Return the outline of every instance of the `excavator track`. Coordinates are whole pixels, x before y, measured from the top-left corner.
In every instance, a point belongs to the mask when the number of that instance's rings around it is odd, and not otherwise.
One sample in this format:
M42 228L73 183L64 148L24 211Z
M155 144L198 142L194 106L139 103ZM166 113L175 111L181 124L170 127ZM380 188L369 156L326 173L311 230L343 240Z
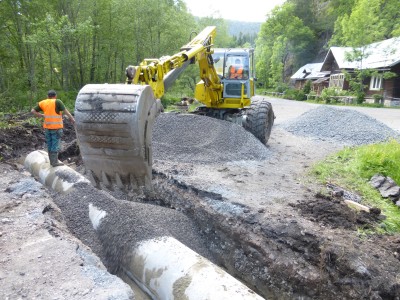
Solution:
M75 113L77 137L83 161L87 172L93 183L100 188L102 184L109 188L116 186L130 190L137 190L141 188L151 189L152 159L152 151L151 136L153 124L161 109L161 103L155 99L152 88L146 85L110 84L88 84L81 89L76 100Z

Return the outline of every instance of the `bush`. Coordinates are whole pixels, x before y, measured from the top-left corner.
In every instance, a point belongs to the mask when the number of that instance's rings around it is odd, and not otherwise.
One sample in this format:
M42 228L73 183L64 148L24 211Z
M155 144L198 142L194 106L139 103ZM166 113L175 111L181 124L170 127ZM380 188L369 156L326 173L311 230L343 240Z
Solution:
M303 101L307 99L307 98L303 90L299 90L291 88L290 88L285 91L284 96L287 99L292 100Z
M295 99L298 101L304 101L308 98L307 97L304 91L300 90L297 90L295 94Z
M305 86L304 84L303 90L304 94L309 94L311 91L311 80L307 80Z
M358 104L362 104L365 100L365 93L363 92L360 92L356 93L356 103Z
M373 94L372 96L374 100L374 103L381 103L383 100L383 95L379 94Z
M288 85L284 83L279 83L276 87L275 91L279 93L286 93L288 89L289 90L290 89Z
M170 96L172 95L166 95L166 93L163 97L162 95L161 102L165 110L166 109L170 106L173 105L175 105L177 103L181 102L181 98Z
M321 99L326 103L332 103L337 102L337 99L334 97L341 96L346 96L347 92L342 90L338 90L338 89L334 87L330 87L322 90L321 95Z

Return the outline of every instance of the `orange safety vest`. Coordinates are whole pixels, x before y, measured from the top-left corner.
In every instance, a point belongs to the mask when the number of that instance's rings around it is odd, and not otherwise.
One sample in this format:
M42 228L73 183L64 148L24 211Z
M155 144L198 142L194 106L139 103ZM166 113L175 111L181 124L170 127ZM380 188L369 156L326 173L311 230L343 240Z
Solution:
M44 120L43 127L47 129L59 129L63 128L63 123L62 114L57 114L56 111L56 99L46 99L39 102L39 106L43 111L45 116Z
M242 79L243 75L243 67L241 66L231 66L230 69L230 79Z

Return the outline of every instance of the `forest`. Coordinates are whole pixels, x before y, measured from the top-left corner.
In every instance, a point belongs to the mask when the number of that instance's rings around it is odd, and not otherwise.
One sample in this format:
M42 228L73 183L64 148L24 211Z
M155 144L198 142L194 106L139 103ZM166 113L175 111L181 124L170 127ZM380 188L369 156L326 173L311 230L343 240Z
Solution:
M58 90L60 98L73 106L76 94L87 83L112 83L125 82L125 66L138 64L145 58L158 58L164 55L171 55L179 51L180 47L188 42L192 33L201 31L207 25L217 25L216 47L254 47L256 52L258 85L267 88L277 89L286 85L289 77L301 66L322 58L330 45L355 47L400 35L400 0L287 0L282 6L278 6L266 16L265 22L261 24L258 34L250 33L246 31L233 33L231 29L235 22L221 19L195 17L189 13L184 0L35 0L0 0L0 18L2 22L0 29L0 106L3 112L27 109L46 96L46 91L51 88ZM176 93L178 97L191 94L199 78L196 66L192 66L178 79L171 93Z

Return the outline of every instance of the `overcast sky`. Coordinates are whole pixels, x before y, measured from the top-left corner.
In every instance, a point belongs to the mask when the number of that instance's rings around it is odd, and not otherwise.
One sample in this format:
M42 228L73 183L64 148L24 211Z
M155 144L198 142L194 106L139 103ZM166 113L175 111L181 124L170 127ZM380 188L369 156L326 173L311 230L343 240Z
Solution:
M220 17L225 19L252 22L265 22L267 13L271 11L275 6L283 4L286 0L246 0L242 1L224 0L183 0L186 2L188 9L193 15L201 17L213 16L214 17Z

